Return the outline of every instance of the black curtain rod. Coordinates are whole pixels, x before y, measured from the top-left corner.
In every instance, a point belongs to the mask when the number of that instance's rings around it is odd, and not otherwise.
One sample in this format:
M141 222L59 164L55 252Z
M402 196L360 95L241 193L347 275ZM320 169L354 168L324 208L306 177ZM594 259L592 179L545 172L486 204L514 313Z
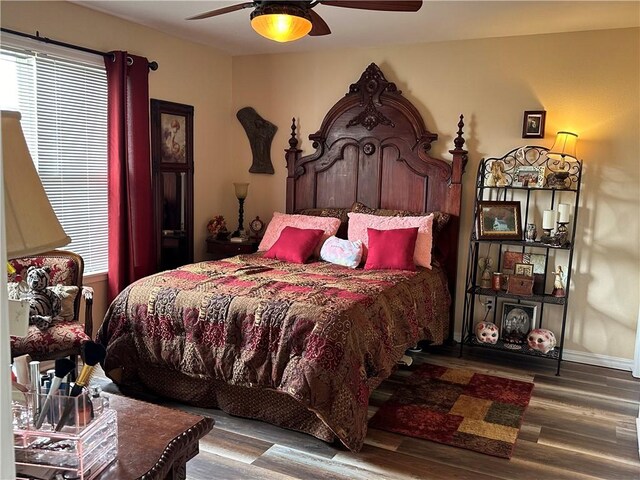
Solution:
M47 37L40 36L39 31L36 31L36 35L34 35L12 30L2 27L0 30L3 32L28 38L34 40L81 51L92 54L114 59L113 53L104 52L80 46L51 39ZM158 70L158 64L155 60L148 63L148 68L153 71Z

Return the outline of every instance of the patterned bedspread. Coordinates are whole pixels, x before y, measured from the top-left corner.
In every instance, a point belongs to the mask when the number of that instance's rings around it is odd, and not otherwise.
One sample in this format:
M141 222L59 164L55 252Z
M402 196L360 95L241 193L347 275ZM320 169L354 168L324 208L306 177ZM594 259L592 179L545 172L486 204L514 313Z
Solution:
M122 370L122 384L141 382L136 372L147 365L178 372L203 381L214 379L233 385L271 389L288 394L317 415L349 449L357 450L362 446L366 432L368 399L370 393L389 375L406 348L422 338L441 344L447 334L450 299L443 273L438 269L414 272L353 270L323 262L300 265L262 258L261 253L234 257L224 261L196 263L141 279L125 289L110 306L97 339L107 347L105 371ZM146 385L159 394L171 394L162 384Z

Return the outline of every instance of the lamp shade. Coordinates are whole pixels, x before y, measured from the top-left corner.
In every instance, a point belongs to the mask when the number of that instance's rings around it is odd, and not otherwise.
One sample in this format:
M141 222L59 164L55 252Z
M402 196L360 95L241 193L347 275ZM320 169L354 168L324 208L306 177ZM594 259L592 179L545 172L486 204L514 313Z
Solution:
M7 259L40 253L66 245L71 241L60 224L53 210L30 155L20 123L20 112L1 111L2 157L2 168L4 187L5 222L7 243Z
M547 157L557 160L565 161L565 157L570 157L577 160L576 150L577 134L565 131L558 131L554 144L547 153Z
M236 197L239 199L244 199L248 196L248 191L249 183L234 183L235 193Z
M303 9L294 5L280 4L268 4L256 8L251 14L251 26L257 33L266 38L278 42L287 42L297 40L307 35L312 30L312 24L308 13Z

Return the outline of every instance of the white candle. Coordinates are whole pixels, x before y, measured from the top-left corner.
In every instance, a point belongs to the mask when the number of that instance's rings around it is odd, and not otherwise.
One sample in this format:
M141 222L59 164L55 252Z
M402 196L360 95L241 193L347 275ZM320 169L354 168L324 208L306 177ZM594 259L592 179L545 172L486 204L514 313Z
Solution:
M558 206L558 222L561 223L567 223L569 222L570 210L570 204L560 203Z
M549 230L554 229L555 223L556 212L552 210L544 210L543 215L542 229Z

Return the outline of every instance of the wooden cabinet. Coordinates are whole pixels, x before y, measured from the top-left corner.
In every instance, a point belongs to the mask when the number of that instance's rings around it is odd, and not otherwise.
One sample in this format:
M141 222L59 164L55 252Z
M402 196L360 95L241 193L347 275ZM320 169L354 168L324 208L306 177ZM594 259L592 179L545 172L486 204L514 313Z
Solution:
M258 250L259 241L252 239L242 242L232 242L228 240L220 240L211 238L207 238L207 251L208 255L211 260L219 260L237 255L254 253Z
M513 150L501 157L483 159L480 163L476 179L474 210L474 224L470 235L461 339L461 354L465 346L478 347L546 358L556 361L559 375L563 351L568 309L582 170L582 162L578 160L564 163L566 170L563 174L555 173L559 162L547 157L547 148L527 146ZM555 348L547 351L534 341L540 332L530 333L535 329L550 330L555 338ZM486 336L476 337L476 326L481 322L485 323L487 335L492 336L491 341L486 341ZM543 231L543 220L548 227L553 224L553 232ZM494 323L498 328L498 338L494 337L495 328L486 322Z
M157 260L158 271L174 268L193 262L193 108L190 106L152 99L151 104L152 138L152 164Z

